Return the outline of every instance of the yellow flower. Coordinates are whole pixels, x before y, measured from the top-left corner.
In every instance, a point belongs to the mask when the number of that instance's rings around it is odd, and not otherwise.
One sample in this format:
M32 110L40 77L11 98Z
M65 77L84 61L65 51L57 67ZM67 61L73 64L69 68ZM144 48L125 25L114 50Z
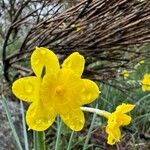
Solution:
M146 74L145 73L144 78L142 81L142 90L145 91L150 91L150 74Z
M123 69L122 74L124 77L124 79L127 79L129 77L129 73L128 70L124 70Z
M146 61L142 60L138 63L140 64L144 64L145 62Z
M75 24L72 24L71 27L76 29L77 32L81 30L81 28L76 26Z
M84 57L77 52L75 52L65 59L65 60L60 68L59 62L57 56L53 52L46 48L41 47L36 49L31 56L31 65L34 72L36 76L25 77L17 80L13 83L12 90L16 97L28 102L32 102L28 109L26 115L26 120L29 128L34 130L41 131L45 130L52 125L54 121L56 116L59 115L68 127L69 126L72 130L78 131L82 129L84 125L85 120L84 115L80 108L82 105L90 103L98 97L99 93L99 89L97 85L93 81L86 79L80 79L83 72L85 62ZM41 77L41 74L43 74L43 68L45 68L45 75Z
M108 116L108 120L107 124L106 131L108 135L108 139L107 143L111 145L115 144L115 143L120 141L121 135L120 127L122 126L126 126L126 125L130 124L131 120L131 117L124 113L130 112L135 106L136 105L128 104L122 103L124 104L120 105L117 107L115 112L109 114Z

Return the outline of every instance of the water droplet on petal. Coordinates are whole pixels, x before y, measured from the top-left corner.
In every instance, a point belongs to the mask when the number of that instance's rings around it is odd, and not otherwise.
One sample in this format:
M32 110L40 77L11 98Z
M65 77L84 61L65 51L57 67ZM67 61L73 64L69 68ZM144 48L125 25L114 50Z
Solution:
M83 121L78 118L76 118L74 122L75 122L75 127L77 128L81 128L82 125L83 127Z
M39 119L35 121L35 124L39 125L40 123L41 125L42 121L43 120Z
M21 94L18 96L21 98L23 98L23 95Z
M87 99L91 99L91 94L88 94L87 97Z
M70 61L67 61L65 65L68 69L69 67L70 69L71 65Z
M35 65L38 65L40 62L39 58L38 60L37 58L34 62Z
M71 128L73 129L77 126L72 122L70 120L70 124L69 122Z
M47 123L49 124L53 121L50 119L46 121L48 122Z
M25 92L27 93L31 93L33 91L33 87L31 83L29 82L25 87Z
M90 98L92 97L90 93L85 93L83 97L83 99L88 100L92 99Z
M46 51L45 50L41 50L41 54L44 55L46 54Z

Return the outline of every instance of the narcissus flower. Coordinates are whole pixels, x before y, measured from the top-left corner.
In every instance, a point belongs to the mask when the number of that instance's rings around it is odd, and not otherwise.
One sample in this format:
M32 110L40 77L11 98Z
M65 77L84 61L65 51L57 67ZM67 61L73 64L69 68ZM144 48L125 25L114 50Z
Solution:
M106 131L108 135L108 139L107 143L111 145L115 144L115 143L120 141L121 135L120 127L125 126L129 124L130 124L131 120L131 117L126 114L126 113L131 111L135 106L136 105L128 104L122 103L124 104L120 105L117 107L115 112L108 114L108 120L107 124Z
M124 70L123 69L122 74L125 80L126 79L129 77L129 73L128 70Z
M91 103L98 97L99 93L99 89L97 85L93 81L86 79L80 79L84 69L85 60L84 57L77 52L75 52L65 59L61 67L59 64L58 58L53 52L46 48L41 47L36 49L31 56L31 65L34 72L36 76L32 76L21 78L17 80L13 83L12 90L15 95L19 98L23 100L31 103L27 111L26 116L26 120L29 128L34 130L41 131L45 130L52 125L55 119L56 115L60 115L65 124L73 130L78 131L82 129L84 125L85 120L84 115L80 107L85 104Z
M142 90L145 91L150 91L150 74L145 74L143 79L142 82Z

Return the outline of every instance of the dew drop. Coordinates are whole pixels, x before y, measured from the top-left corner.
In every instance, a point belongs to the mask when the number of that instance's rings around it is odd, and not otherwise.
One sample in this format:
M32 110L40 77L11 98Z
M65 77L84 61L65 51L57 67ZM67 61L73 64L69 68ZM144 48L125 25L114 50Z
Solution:
M70 122L70 126L74 129L78 129L81 128L82 124L82 122L81 122L77 119L74 120Z
M39 125L40 123L41 125L42 121L43 120L39 119L35 121L35 124Z
M21 98L23 98L23 95L21 94L18 96Z
M88 93L84 95L83 98L83 99L90 100L91 99L91 95L92 94Z
M82 126L83 122L81 119L77 118L76 117L75 123L76 121L76 125L79 127Z
M47 123L49 124L53 121L50 119L46 121L48 122Z
M76 126L74 123L70 122L70 125L73 130L74 128L75 130Z
M35 65L38 65L40 62L39 58L38 60L37 58L34 62Z
M41 50L41 54L44 55L46 54L46 51L45 50Z
M91 99L91 94L88 94L87 97L87 99Z
M33 91L33 87L31 83L28 83L25 87L25 92L27 93L31 93Z
M71 65L70 61L67 61L66 64L67 68L70 68L71 66Z

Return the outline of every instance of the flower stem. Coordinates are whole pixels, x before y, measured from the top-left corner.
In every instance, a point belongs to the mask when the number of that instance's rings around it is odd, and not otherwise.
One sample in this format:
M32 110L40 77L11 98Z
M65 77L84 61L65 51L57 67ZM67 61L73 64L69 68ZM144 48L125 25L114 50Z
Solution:
M46 150L45 141L45 135L44 131L38 132L39 131L34 131L34 150Z
M69 142L67 149L68 150L72 149L71 148L71 143L73 138L74 132L75 131L72 131Z
M96 112L94 112L92 120L90 127L88 131L88 133L86 137L85 144L84 142L83 150L86 150L88 146L89 140L91 136L91 134L93 127L96 117L97 113L96 115ZM97 105L96 108L92 108L89 110L93 109L97 109ZM91 110L90 112L92 112ZM86 109L87 111L87 108Z
M24 102L20 101L21 110L22 116L22 120L23 130L24 138L25 150L29 150L29 146L28 139L27 130L25 120L24 108L23 103Z
M59 147L61 135L62 121L62 119L59 124L58 130L57 133L57 137L56 141L55 150L59 150L60 148Z
M108 118L108 117L111 113L108 112L104 110L100 110L96 108L85 107L81 107L80 106L81 110L88 112L94 113L98 115L102 116L106 118Z

